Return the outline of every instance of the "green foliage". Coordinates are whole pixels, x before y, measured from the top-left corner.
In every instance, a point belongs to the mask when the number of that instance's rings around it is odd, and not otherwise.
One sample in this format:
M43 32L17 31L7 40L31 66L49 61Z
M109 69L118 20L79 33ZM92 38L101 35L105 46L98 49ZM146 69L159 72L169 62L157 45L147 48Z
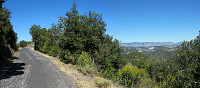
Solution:
M176 87L175 82L176 77L172 74L170 73L168 73L168 74L162 82L160 82L159 86L163 88L175 88Z
M189 41L191 42L186 42L182 43L176 54L174 58L174 63L177 65L176 80L177 83L176 83L178 87L200 87L200 50L199 52L200 46L200 38L198 35L197 38L193 40Z
M102 76L108 78L113 78L115 74L114 75L114 70L113 66L111 62L108 58L105 58L104 60L104 64L103 61L101 66L102 70Z
M175 58L167 59L162 59L156 58L158 59L153 59L148 63L150 63L150 67L149 72L150 76L156 80L160 87L194 87L198 88L200 86L199 81L200 80L199 75L200 75L199 71L200 67L199 58L199 45L200 45L199 41L199 37L198 35L197 39L191 40L190 42L186 42L182 43L182 44L177 51L175 56L173 57Z
M76 64L76 68L80 71L85 74L96 74L97 73L97 69L95 65L95 64L92 63L91 58L86 52L82 52L82 53L78 58Z
M66 13L66 17L60 17L59 22L57 25L52 24L52 26L50 29L42 28L38 25L33 25L30 29L30 33L32 36L32 40L35 44L34 49L44 53L47 53L52 56L58 56L61 61L65 63L71 63L76 64L77 69L82 72L86 74L96 74L98 70L102 76L114 80L116 80L128 87L192 87L200 87L200 51L200 40L199 36L195 39L189 42L185 42L180 46L178 50L174 57L175 48L171 51L171 48L163 47L154 47L158 51L148 52L142 52L143 54L136 52L130 52L129 54L122 56L121 53L124 49L119 46L119 42L116 38L115 41L112 36L105 34L106 30L106 23L102 20L102 15L94 12L89 11L89 13L85 15L78 14L77 5L74 3L72 8ZM16 33L12 30L12 26L10 23L10 12L6 9L2 7L0 14L0 48L6 50L6 45L10 45L14 49L17 40ZM149 57L152 56L164 56L160 58ZM131 49L124 48L126 51ZM126 65L130 63L133 65ZM3 53L0 52L0 54L5 54ZM170 57L174 56L173 58Z
M29 41L21 40L23 41L21 41L17 44L21 47L25 47L33 42Z
M15 33L13 29L13 25L11 24L10 19L11 17L10 16L11 12L7 9L4 7L0 7L0 68L4 65L12 58L12 52L10 51L14 51L18 50L17 43L16 45L17 37L17 33ZM2 2L1 3L2 5Z
M150 57L138 52L132 52L132 51L126 55L125 54L122 61L123 65L130 63L132 63L132 65L133 65L140 68L147 69L148 70L149 69L149 65L146 63L148 63L148 59L152 58Z
M136 67L131 65L132 64L128 64L126 65L120 70L119 70L118 74L117 72L119 82L127 86L128 87L135 87L138 85L135 85L141 82L141 80L142 80L146 78L148 74L146 73L145 69Z
M70 11L66 13L66 17L60 17L59 21L60 20L58 25L51 24L53 26L49 29L41 28L40 25L33 25L30 29L30 34L32 35L32 39L35 44L34 49L54 56L58 55L61 60L65 63L71 63L69 62L76 64L77 60L81 60L78 58L82 51L87 52L93 62L98 65L101 65L101 69L104 71L109 72L106 69L110 71L110 69L117 69L120 67L122 56L120 52L124 50L119 46L119 41L115 39L113 42L113 37L105 34L106 29L105 28L106 24L102 19L102 15L97 14L93 12L89 11L88 15L81 15L79 14L77 8L76 10L77 6L74 2L72 9L70 9ZM110 67L105 67L105 66L109 66ZM56 46L57 49L55 49Z
M76 8L76 4L73 4L73 5L72 9L68 12L66 14L67 17L60 17L60 22L57 27L59 28L57 29L62 29L62 31L59 36L58 47L59 45L59 57L60 57L62 61L75 63L80 64L82 64L81 61L84 60L77 57L81 54L81 51L86 52L90 55L92 61L96 64L101 66L101 69L103 73L105 73L106 78L107 77L111 77L113 74L114 69L118 69L120 67L122 55L121 56L121 51L123 51L123 50L119 45L119 41L115 39L113 42L113 37L110 36L105 34L106 29L105 28L106 24L105 23L102 19L102 15L100 15L90 11L88 15L82 15L78 14L78 12Z
M62 62L67 63L68 63L75 59L75 58L71 53L69 50L64 50L59 52L59 56Z
M155 80L148 77L146 78L141 79L141 82L139 83L137 87L142 88L159 88L161 86L157 85L157 84Z
M92 63L90 56L86 53L85 52L81 52L83 53L78 57L77 64L77 65L84 66L87 64L91 65Z
M89 13L85 15L78 14L77 5L74 3L72 8L66 13L66 17L60 17L59 22L57 25L52 24L52 26L50 29L42 28L38 25L33 25L30 29L30 33L32 36L32 40L35 44L34 49L44 53L47 53L52 56L58 56L61 61L65 63L71 63L76 64L77 69L82 72L86 74L96 74L98 70L102 76L114 80L116 80L128 87L182 87L200 87L200 50L200 40L199 36L195 39L189 42L185 42L180 46L174 57L175 47L171 52L171 48L161 47L154 47L158 51L148 52L142 52L143 54L136 52L130 52L129 54L122 56L121 53L124 49L119 46L119 42L116 38L115 41L112 36L105 34L106 30L106 23L102 20L102 15L94 12L89 11ZM10 12L6 9L2 7L0 14L0 49L6 50L8 45L14 49L17 40L16 33L12 30L12 26L10 23ZM149 57L152 56L164 56L161 58ZM126 51L131 49L124 48ZM1 55L5 53L0 52ZM173 58L169 58L173 56Z
M13 27L13 26L10 21L10 16L11 12L7 9L4 7L5 8L0 8L0 44L3 45L9 45L12 49L17 50L16 42L17 40L17 34L14 32Z
M41 52L46 54L48 52L48 48L46 44L44 44L40 49Z
M27 45L31 44L33 42L31 41L27 41Z
M23 40L19 42L19 46L22 47L28 46L26 45L28 44L27 41Z
M50 46L50 50L48 51L48 55L56 57L58 52L58 47L56 46Z
M176 87L175 85L175 81L176 75L175 77L176 70L176 66L173 61L172 59L166 59L168 60L164 59L156 58L151 58L151 60L149 60L150 67L148 71L150 76L151 76L152 80L153 78L157 83L159 87Z
M41 51L42 52L46 53L48 52L44 50L46 50L46 46L44 47L43 47L48 39L47 35L48 37L48 32L46 28L41 28L40 25L33 25L30 29L30 33L32 36L32 40L34 43L34 49L37 50Z

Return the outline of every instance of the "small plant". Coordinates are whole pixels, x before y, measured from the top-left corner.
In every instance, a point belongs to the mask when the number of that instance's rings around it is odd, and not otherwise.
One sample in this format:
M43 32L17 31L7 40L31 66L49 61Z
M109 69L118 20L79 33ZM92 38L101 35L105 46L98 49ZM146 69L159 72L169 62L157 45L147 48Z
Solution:
M97 69L96 65L92 63L90 56L85 52L81 52L83 53L78 57L77 62L76 68L81 72L85 74L96 74L97 73Z
M87 74L97 74L97 69L95 65L93 64L89 65L91 64L87 64L84 66L76 65L77 70L78 70L84 74L86 75Z
M83 53L78 57L77 64L77 65L84 66L87 64L91 65L92 63L90 56L85 52L81 52Z
M147 74L145 71L145 69L136 67L131 65L132 64L128 64L126 65L120 70L119 71L117 74L118 76L118 81L122 84L128 87L133 87L138 83L145 78L146 78Z
M176 87L174 85L175 81L175 77L176 78L173 74L169 73L160 84L160 87L167 88L171 88Z
M97 86L99 88L106 88L110 86L112 82L109 80L103 78L97 77L95 77L94 82Z
M103 71L102 72L101 76L111 79L113 78L115 74L114 75L114 70L113 66L111 62L108 58L105 58L105 60L102 65L103 66L101 66Z
M70 54L72 53L68 50L59 50L58 53L58 55L61 61L66 64L66 63L70 63L71 62L75 59L73 54Z

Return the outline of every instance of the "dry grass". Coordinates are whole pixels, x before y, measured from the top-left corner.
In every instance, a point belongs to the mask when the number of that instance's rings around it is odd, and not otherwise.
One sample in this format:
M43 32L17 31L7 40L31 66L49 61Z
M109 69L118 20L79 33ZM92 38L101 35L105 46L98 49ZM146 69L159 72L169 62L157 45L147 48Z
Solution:
M18 48L18 51L14 51L13 49L12 54L13 56L10 60L11 62L15 62L13 61L18 58L19 54L19 53L22 48Z
M107 88L111 86L111 81L100 77L95 77L94 82L97 86L99 88Z
M92 76L87 76L81 73L77 70L76 69L74 65L70 64L65 64L61 62L58 58L50 56L46 54L44 54L34 50L33 48L30 48L39 54L44 56L51 60L60 70L64 72L68 75L76 82L75 84L79 86L81 88L124 88L121 86L117 85L113 83L109 80L105 79L101 77L96 76L90 77ZM98 86L102 84L106 85L110 85L108 86L104 87L100 87Z
M19 51L15 51L13 54L13 57L18 57L19 53L21 48L19 48Z

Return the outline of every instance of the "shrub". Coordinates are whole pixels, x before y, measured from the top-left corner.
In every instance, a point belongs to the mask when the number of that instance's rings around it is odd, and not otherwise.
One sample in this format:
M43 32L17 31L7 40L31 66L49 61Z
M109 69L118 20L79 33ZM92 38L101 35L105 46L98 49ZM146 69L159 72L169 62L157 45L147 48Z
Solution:
M131 65L132 64L128 64L126 65L120 70L119 71L117 74L118 75L118 79L121 84L123 84L128 87L133 87L142 80L147 77L147 72L146 74L145 69L136 67Z
M86 75L87 74L97 74L97 70L96 65L92 64L87 64L83 66L77 65L76 66L77 70L78 70L84 74Z
M27 46L27 41L23 40L18 43L20 47L24 47Z
M40 53L41 52L46 54L48 52L48 48L46 44L40 49Z
M114 70L115 70L113 67L113 65L110 60L109 58L108 60L107 56L101 64L101 72L102 72L101 76L111 79L115 76Z
M111 85L111 81L103 78L97 77L95 77L94 82L97 86L99 88L106 88Z
M59 50L59 53L58 54L60 59L63 63L67 63L71 62L71 60L73 57L70 52L69 50Z
M152 79L147 77L147 78L142 79L140 84L137 86L140 88L158 88L158 86L155 79Z
M81 52L83 53L78 57L76 65L76 68L81 72L85 74L96 74L97 73L97 69L96 65L92 63L90 56L85 52Z
M59 48L55 46L51 46L49 52L48 50L48 55L56 57L57 55L57 48Z
M160 87L167 88L172 88L176 87L175 84L175 80L176 78L173 74L169 73L160 84Z
M85 52L81 52L83 53L78 57L77 64L77 65L84 66L87 64L91 65L92 63L90 56Z

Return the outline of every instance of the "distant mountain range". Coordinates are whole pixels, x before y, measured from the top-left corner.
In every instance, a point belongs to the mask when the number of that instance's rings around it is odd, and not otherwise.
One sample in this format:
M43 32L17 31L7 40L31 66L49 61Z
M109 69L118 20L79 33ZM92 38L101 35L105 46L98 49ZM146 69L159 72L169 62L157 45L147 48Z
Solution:
M179 43L169 42L132 42L130 43L120 43L120 46L131 47L146 47L159 46L177 46L181 45L180 41Z

